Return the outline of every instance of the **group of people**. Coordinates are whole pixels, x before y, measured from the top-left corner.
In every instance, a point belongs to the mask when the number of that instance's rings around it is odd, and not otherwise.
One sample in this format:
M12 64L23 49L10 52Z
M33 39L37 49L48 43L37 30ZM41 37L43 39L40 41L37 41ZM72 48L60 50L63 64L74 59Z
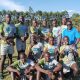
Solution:
M77 45L80 41L80 31L77 30L73 25L71 20L67 20L66 17L63 17L62 20L62 25L58 26L58 24L57 19L53 19L52 22L51 27L48 27L47 25L47 21L45 20L42 21L42 25L41 26L37 26L39 25L37 20L33 20L32 22L32 26L28 27L24 24L25 20L23 16L19 16L18 21L19 23L14 25L14 24L11 23L11 15L9 14L8 13L5 17L5 22L0 24L0 37L1 41L0 50L1 50L0 53L1 57L0 64L0 79L3 79L3 72L6 56L7 54L9 58L9 65L7 68L8 71L12 73L11 74L12 80L16 80L21 78L21 74L27 75L25 76L30 80L36 79L37 80L43 79L44 80L52 80L50 79L57 80L63 80L63 75L71 71L72 69L73 75L75 78L78 72L78 66L76 60L78 56L77 48L79 47ZM12 62L14 50L14 45L16 45L16 47L18 54L17 61ZM30 44L26 45L26 41L29 37L30 41ZM15 39L16 41L13 40ZM26 47L27 45L27 49Z

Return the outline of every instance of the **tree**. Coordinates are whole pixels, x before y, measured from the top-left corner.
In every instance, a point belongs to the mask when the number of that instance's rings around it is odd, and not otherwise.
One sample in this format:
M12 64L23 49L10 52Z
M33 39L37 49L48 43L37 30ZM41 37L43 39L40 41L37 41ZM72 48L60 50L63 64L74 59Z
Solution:
M80 16L78 13L74 13L72 16L72 20L73 19Z

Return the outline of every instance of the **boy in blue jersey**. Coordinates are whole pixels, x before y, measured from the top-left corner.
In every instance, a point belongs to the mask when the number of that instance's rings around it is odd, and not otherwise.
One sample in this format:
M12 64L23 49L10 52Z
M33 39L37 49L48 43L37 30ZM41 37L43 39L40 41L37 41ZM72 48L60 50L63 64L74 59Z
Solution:
M28 37L28 28L24 23L24 17L23 16L19 16L19 23L15 25L17 30L17 34L16 45L18 53L18 56L21 51L25 52L26 46L26 40Z

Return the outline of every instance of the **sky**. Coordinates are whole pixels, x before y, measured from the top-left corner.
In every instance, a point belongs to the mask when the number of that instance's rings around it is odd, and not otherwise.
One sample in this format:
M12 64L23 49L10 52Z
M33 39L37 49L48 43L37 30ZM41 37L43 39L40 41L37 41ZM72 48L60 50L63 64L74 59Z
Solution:
M48 11L46 12L50 11L57 12L55 11L60 11L60 12L65 10L68 11L68 12L70 16L74 13L79 13L80 15L80 0L0 0L0 10L4 10L2 9L7 10L11 10L24 11L28 11L30 5L32 7L34 11L40 10L43 11Z

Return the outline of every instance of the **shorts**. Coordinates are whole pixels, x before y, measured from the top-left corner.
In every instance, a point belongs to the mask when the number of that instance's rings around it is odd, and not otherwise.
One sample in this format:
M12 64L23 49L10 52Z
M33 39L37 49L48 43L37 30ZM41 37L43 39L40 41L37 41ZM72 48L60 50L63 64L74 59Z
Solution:
M16 40L16 45L17 51L26 50L26 41L24 42L19 39Z
M65 65L69 67L70 67L75 63L77 62L74 61L70 61L70 62L65 64L64 62L64 66Z
M1 44L1 55L13 54L14 52L14 46L13 45L5 44Z
M71 61L67 64L63 64L63 73L71 72L70 71L70 69L73 64L77 62L73 61Z

